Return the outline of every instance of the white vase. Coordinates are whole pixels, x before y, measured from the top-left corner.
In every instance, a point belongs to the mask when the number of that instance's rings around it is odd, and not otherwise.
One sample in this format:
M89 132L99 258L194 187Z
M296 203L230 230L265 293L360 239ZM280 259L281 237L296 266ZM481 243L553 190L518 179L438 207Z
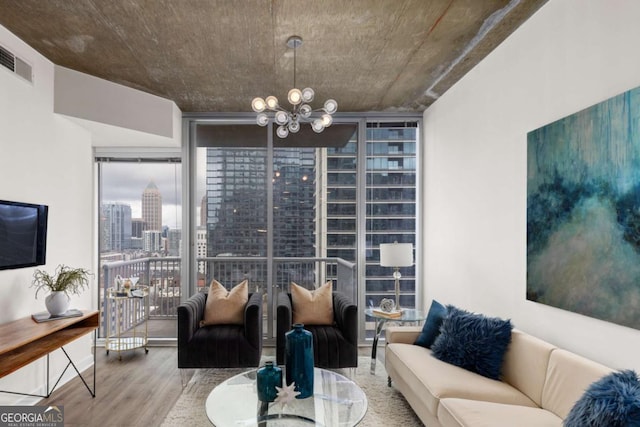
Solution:
M45 302L46 307L48 311L52 316L56 316L64 314L68 310L70 299L65 292L57 291L59 292L53 292L46 297Z

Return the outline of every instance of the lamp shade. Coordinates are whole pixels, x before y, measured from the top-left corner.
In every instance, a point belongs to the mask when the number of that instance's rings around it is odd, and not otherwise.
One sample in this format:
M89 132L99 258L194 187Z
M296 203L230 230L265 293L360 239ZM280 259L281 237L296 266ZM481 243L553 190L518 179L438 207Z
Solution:
M380 266L387 267L407 267L413 265L413 245L410 243L384 243L380 245Z

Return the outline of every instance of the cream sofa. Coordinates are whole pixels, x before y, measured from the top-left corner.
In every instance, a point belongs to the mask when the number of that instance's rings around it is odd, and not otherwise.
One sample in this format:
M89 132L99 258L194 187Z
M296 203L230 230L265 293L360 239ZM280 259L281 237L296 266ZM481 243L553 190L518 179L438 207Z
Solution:
M502 381L493 380L436 359L429 349L413 344L422 327L391 326L386 329L385 365L390 381L404 396L423 423L429 427L458 427L462 426L483 427L523 427L560 426L572 407L591 383L612 372L612 369L552 345L538 338L514 329L502 368Z

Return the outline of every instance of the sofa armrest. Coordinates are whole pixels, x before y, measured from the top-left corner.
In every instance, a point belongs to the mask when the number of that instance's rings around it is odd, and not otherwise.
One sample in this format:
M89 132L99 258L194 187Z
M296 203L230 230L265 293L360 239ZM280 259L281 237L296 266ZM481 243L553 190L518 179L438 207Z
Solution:
M178 347L185 345L191 340L195 332L199 327L200 321L204 318L204 314L206 303L207 294L203 293L197 293L177 307L178 327L177 333L178 343Z
M413 344L422 330L422 326L387 326L385 329L385 335L387 344L394 343L398 343Z
M244 311L244 334L248 341L257 349L261 349L262 343L263 321L262 323L263 301L262 293L256 292L250 295Z
M284 365L285 359L285 335L292 327L292 307L291 298L287 292L280 292L277 297L276 326L276 363L279 365Z
M334 320L348 342L357 345L358 339L358 313L357 306L353 304L347 296L339 292L333 292L333 302Z

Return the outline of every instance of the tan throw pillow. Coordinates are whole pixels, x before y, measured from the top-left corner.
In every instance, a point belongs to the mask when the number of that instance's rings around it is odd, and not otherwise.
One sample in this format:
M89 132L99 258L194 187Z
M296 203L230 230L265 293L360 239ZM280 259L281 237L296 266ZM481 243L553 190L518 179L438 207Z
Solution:
M206 302L204 317L199 326L223 324L244 324L244 310L248 300L248 282L246 279L228 291L217 280L213 279L211 283Z
M291 282L292 309L292 319L293 323L300 323L308 325L333 325L333 319L332 282L330 281L312 291Z

